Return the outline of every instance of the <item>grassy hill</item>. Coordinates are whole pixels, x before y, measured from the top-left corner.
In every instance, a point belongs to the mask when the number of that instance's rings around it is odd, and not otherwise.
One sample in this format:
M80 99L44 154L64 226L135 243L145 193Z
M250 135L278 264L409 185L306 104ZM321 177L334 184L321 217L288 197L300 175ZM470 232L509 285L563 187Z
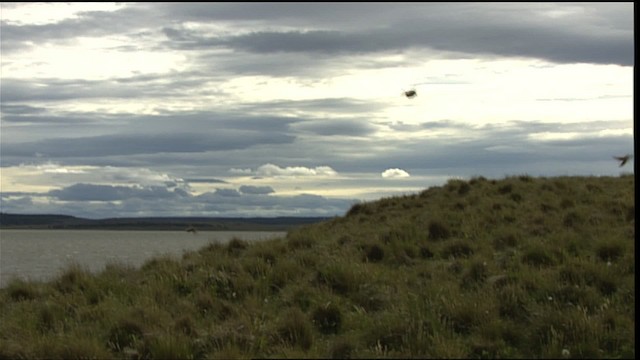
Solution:
M353 206L345 216L291 230L285 238L250 244L240 239L209 246L178 259L167 257L153 259L137 270L115 263L96 276L77 266L68 268L51 283L32 283L16 280L0 291L0 358L254 358L259 357L328 358L563 358L635 358L635 226L634 175L616 177L568 177L536 178L518 175L494 181L480 177L467 181L455 180L413 196L395 197Z

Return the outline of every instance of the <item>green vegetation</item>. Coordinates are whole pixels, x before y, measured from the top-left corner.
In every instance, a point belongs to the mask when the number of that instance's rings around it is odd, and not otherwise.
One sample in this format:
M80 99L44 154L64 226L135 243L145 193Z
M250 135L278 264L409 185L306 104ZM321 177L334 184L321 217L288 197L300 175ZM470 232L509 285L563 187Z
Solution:
M0 359L31 358L187 358L453 358L635 358L635 218L634 176L534 178L526 175L494 180L477 177L467 181L457 179L415 195L390 198L354 205L345 216L291 230L285 238L253 243L236 239L225 245L214 244L180 258L162 257L153 259L138 269L112 263L100 274L91 274L79 266L71 266L50 283L34 283L16 280L0 291Z

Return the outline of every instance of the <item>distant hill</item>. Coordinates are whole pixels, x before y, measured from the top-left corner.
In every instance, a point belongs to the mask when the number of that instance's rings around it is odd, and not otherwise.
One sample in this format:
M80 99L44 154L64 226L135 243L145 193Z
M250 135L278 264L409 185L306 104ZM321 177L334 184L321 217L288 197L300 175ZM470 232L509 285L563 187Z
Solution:
M24 215L4 213L0 213L0 226L4 227L19 226L19 227L26 226L44 226L62 224L67 224L76 221L82 221L86 219L80 219L72 216L62 215L43 214L33 215Z
M329 218L323 217L284 217L262 218L220 218L198 217L151 217L127 218L88 219L65 215L46 214L32 215L20 214L0 213L0 228L7 229L94 229L117 230L184 230L189 227L204 231L221 230L240 231L244 230L251 231L259 231L266 230L283 231L298 226L316 223Z

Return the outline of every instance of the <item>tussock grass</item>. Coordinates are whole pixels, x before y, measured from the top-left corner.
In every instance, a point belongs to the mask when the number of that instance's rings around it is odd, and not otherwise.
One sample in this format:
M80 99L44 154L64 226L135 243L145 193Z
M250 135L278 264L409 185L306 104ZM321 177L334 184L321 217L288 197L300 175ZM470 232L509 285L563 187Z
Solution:
M276 330L276 340L289 346L299 347L304 350L309 350L313 343L313 335L311 323L305 314L299 308L293 308L283 313Z
M162 256L148 261L138 269L110 263L104 271L95 275L77 265L69 265L52 282L44 283L13 279L0 293L0 358L226 359L233 358L586 358L635 358L635 225L634 176L534 178L525 174L497 179L476 178L449 180L444 186L427 189L421 193L356 204L342 217L292 230L283 238L253 243L237 238L225 244L213 244L180 257Z
M6 292L6 296L13 301L18 301L33 300L38 297L38 291L35 285L29 283L21 279L17 278L10 281L10 282L4 290Z
M329 302L327 304L316 307L313 311L311 315L312 321L321 333L325 334L338 333L340 329L342 322L342 316L340 308L336 305Z

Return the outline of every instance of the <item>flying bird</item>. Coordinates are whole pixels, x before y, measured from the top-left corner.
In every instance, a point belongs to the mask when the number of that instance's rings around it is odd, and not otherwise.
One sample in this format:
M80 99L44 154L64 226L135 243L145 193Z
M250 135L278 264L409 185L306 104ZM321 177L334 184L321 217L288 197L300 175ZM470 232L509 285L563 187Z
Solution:
M417 96L417 93L415 89L411 89L411 90L404 91L404 96L406 96L408 98L413 98Z
M619 161L620 161L620 163L619 167L621 167L625 165L633 156L630 154L628 154L624 156L613 156L613 158Z

